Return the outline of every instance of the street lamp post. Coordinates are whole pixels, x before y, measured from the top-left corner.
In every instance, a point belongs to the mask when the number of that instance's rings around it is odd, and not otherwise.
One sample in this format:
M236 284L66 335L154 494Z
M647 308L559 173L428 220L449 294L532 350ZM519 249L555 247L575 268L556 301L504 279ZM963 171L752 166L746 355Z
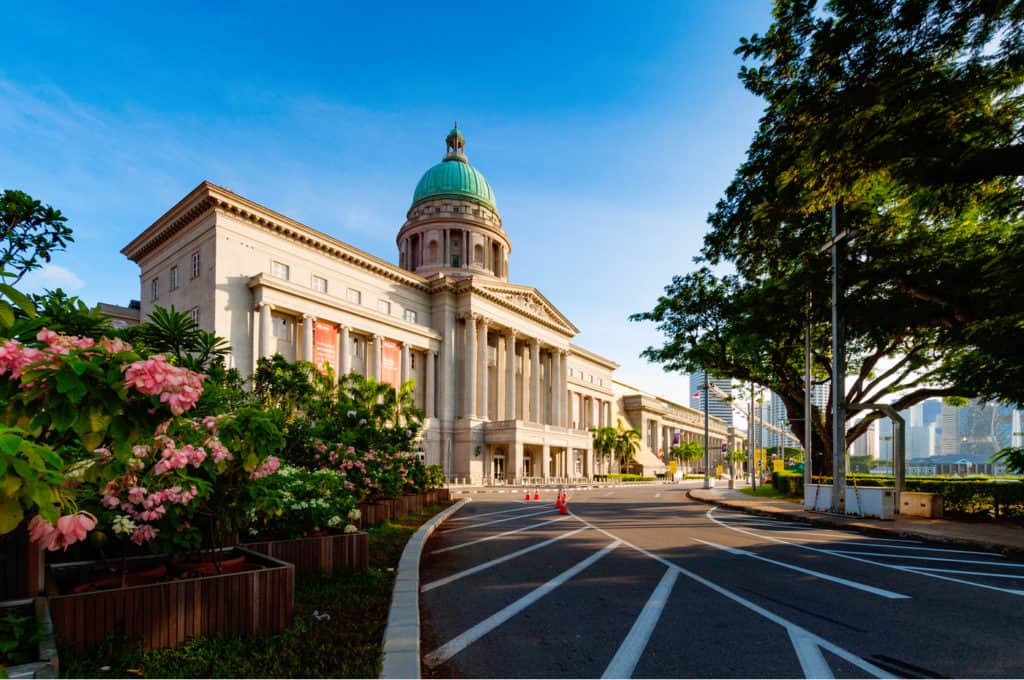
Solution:
M710 454L709 431L709 378L707 369L705 367L704 372L704 386L703 390L704 396L704 441L705 455L704 488L707 489L711 488L710 477Z

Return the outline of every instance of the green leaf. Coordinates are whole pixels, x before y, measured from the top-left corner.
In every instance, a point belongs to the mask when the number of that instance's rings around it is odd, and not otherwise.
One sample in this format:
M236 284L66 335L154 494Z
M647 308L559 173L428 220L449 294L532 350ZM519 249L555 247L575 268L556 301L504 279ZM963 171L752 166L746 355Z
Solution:
M11 498L15 497L18 492L21 488L23 483L21 478L13 475L5 475L2 490L4 497Z
M13 325L15 320L15 316L14 311L10 304L3 300L0 300L0 322L5 327L9 327Z
M22 520L24 516L24 512L19 500L12 498L0 498L0 535L8 533L14 530Z
M10 298L20 310L30 317L35 317L36 313L35 306L29 297L19 291L9 284L0 284L0 292Z

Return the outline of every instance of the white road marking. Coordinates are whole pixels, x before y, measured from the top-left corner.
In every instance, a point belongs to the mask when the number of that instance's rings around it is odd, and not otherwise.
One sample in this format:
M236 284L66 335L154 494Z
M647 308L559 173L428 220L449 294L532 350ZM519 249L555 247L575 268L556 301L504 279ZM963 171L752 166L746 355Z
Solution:
M999 578L1024 579L1024 574L1007 574L986 572L929 567L921 566L911 567L916 571L922 571L948 573L967 575L974 575Z
M433 551L431 554L436 554L450 551L487 541L533 529L539 527L562 520L564 518L560 516L550 520L520 528L486 536L482 538Z
M471 514L460 517L458 517L447 520L447 522L466 521L476 519L482 517L520 512L528 508L513 508L504 510L477 514ZM518 501L521 503L525 503L525 501Z
M811 546L806 544L783 540L778 538L731 526L730 522L723 522L712 516L716 506L707 511L706 517L714 523L734 531L747 534L756 538L775 542L814 552L820 553L882 567L943 580L1020 596L1024 596L1024 590L1009 589L931 573L921 571L909 566L880 562Z
M1024 568L1024 564L1019 564L1004 562L999 562L980 560L971 560L948 557L935 557L916 555L893 553L862 552L850 550L833 549L831 552L847 555L854 555L872 557L888 557L907 560L917 560L951 562L961 564L974 564L999 566L1007 568Z
M431 582L420 588L423 593L445 585L470 575L490 568L506 561L516 558L547 546L581 532L586 531L587 527L576 529L506 555Z
M548 508L536 512L521 514L508 518L488 521L483 523L465 526L459 526L449 529L437 532L446 534L467 529L477 528L505 522L527 517L554 512L555 508Z
M797 631L791 629L787 631L793 648L796 653L805 677L819 679L819 678L832 679L834 675L823 654L820 647L813 638L807 636L804 631Z
M797 533L801 534L800 538L812 536L816 536L833 541L842 540L845 542L854 542L862 540L881 541L888 543L921 545L921 541L914 540L881 538L873 536L866 540L862 535L850 532L846 532L826 533L818 531L793 531L791 532L778 532L781 533Z
M605 547L532 591L523 597L479 623L423 657L424 664L432 668L438 666L459 653L471 644L502 624L598 561L623 543L617 539Z
M894 545L870 543L858 541L842 541L842 546L848 546L852 548L871 547L876 547L888 549L935 552L961 554L995 556L993 557L1005 558L1002 554L994 552L990 552L950 549L942 548Z
M889 678L890 674L849 651L814 634L809 631L707 579L649 551L618 537L611 533L578 517L586 525L667 566L675 569L685 576L775 623L783 627L792 638L795 632L801 640L801 647L793 646L803 669L814 669L819 661L808 656L808 646L813 644L843 659L877 678ZM817 677L814 673L808 672L807 677ZM814 655L820 657L820 650L815 650Z
M877 595L889 599L910 599L910 596L834 576L813 570L775 560L741 548L725 546L708 541L691 537L691 539L699 542L733 554L745 556L760 560L777 566L795 571Z
M654 497L655 499L660 498L662 494L660 493L656 493Z
M679 569L669 568L665 573L643 608L630 630L603 674L601 678L630 678L659 620L679 574Z

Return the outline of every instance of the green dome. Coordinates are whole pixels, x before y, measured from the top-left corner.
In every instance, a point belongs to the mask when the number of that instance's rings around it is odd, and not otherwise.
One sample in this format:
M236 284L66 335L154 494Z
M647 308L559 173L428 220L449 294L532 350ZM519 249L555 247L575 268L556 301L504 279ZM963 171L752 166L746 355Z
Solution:
M453 158L444 161L427 170L417 184L411 204L415 205L427 199L442 198L461 199L475 202L497 212L493 191L482 174L463 160Z
M483 175L469 164L464 154L464 139L456 125L446 138L447 153L443 161L426 171L417 184L412 201L413 206L425 200L439 198L445 198L467 200L477 203L497 212L493 192Z

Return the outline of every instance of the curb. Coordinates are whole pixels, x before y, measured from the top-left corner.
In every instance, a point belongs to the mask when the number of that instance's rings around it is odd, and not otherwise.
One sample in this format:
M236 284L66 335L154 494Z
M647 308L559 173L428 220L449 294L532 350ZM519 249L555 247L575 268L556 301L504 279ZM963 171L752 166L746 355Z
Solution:
M754 508L724 499L707 500L693 495L690 489L686 495L691 500L709 505L713 505L750 514L802 522L812 526L825 527L836 527L881 537L888 536L895 536L918 539L926 542L997 551L1005 555L1019 557L1024 556L1024 550L1003 544L913 531L903 529L889 528L863 524L854 519L838 518L834 520L827 517L813 517L795 512L783 510L771 510Z
M420 677L419 565L423 545L436 527L469 502L471 498L463 498L422 525L406 544L398 565L386 630L384 635L382 672L379 677L385 680Z

